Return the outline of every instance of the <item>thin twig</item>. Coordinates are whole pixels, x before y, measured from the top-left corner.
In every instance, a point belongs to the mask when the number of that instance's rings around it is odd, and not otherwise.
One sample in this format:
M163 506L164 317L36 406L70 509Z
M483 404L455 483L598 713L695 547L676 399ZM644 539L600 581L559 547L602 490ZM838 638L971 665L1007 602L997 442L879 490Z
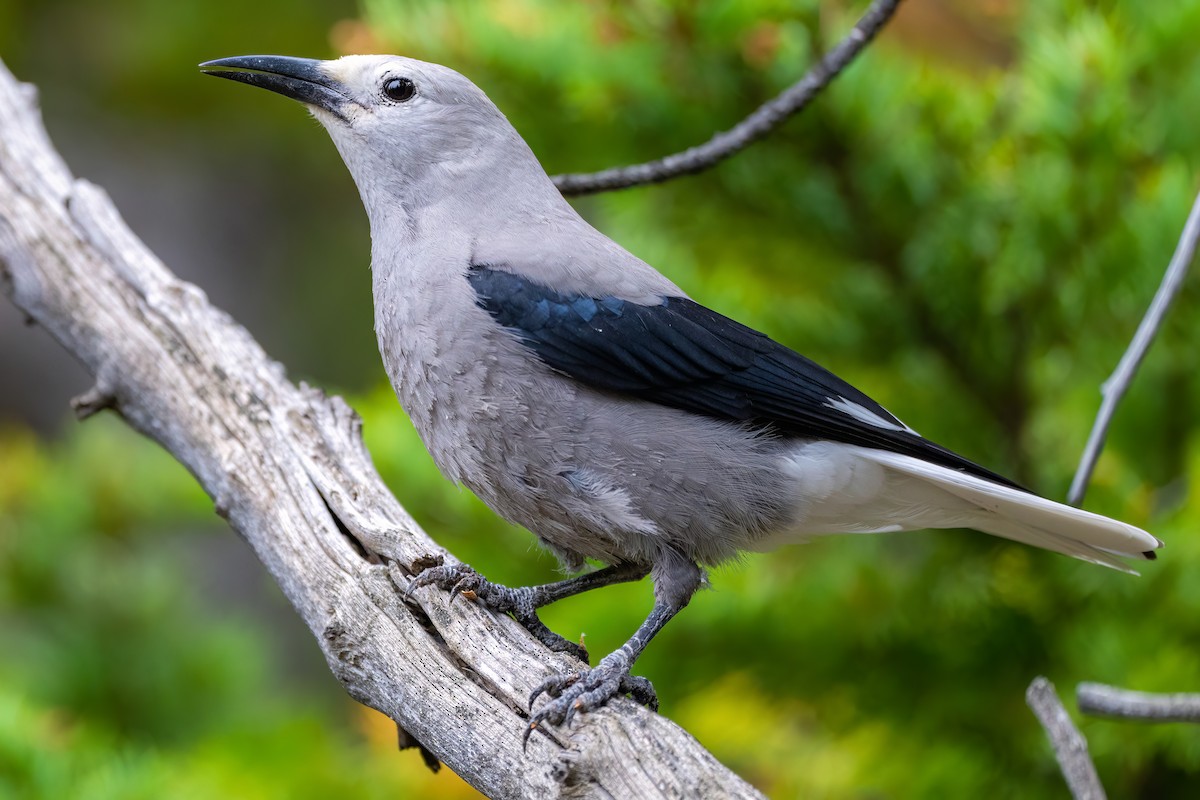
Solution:
M573 173L554 176L554 183L564 195L581 195L661 182L678 176L697 173L713 166L766 135L784 121L801 110L859 54L893 15L902 0L875 0L847 36L797 82L760 107L730 130L718 133L705 143L646 163L608 169L593 173Z
M1106 796L1089 753L1086 740L1073 724L1053 686L1046 678L1039 676L1033 680L1026 692L1026 702L1039 720L1050 740L1061 770L1073 797L1077 800L1103 800Z
M1077 506L1083 501L1087 486L1105 442L1108 430L1117 407L1131 383L1138 368L1159 330L1170 306L1182 286L1189 267L1194 257L1200 237L1200 195L1198 195L1190 213L1172 258L1157 292L1126 351L1115 370L1101 388L1102 402L1068 495L1068 502Z
M1200 722L1200 694L1188 693L1161 694L1134 691L1096 683L1081 683L1077 688L1077 701L1080 709L1084 714L1163 722Z

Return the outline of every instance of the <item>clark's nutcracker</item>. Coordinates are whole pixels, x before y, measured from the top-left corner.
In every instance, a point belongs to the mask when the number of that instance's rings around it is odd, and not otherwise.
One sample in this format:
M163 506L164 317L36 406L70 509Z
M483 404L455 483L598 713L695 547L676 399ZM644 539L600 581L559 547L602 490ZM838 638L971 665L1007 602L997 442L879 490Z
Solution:
M655 598L652 612L628 642L591 668L553 678L536 690L553 698L532 716L530 731L543 721L557 725L622 693L656 706L652 687L629 669L651 639L686 604L703 581L702 567L822 534L889 532L929 528L970 528L1124 570L1123 557L1151 559L1162 542L1138 528L1042 498L922 437L866 395L803 356L692 300L669 280L588 224L561 196L525 142L480 88L446 67L401 57L352 56L330 61L249 55L206 62L205 72L281 93L304 103L329 132L360 190L370 221L376 330L384 364L397 394L443 474L471 489L502 517L529 529L573 571L592 558L610 566L579 577L533 588L511 589L487 582L465 567L434 567L413 582L470 590L492 609L512 613L548 645L580 651L539 623L535 608L591 588L652 575Z

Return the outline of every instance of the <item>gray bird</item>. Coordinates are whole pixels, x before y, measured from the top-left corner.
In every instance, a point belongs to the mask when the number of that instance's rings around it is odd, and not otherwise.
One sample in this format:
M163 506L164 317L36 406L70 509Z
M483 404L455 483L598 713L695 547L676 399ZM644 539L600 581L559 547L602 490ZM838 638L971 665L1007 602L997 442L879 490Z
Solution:
M546 721L558 725L623 693L656 707L651 684L629 671L652 637L686 604L705 579L701 566L831 533L875 533L931 528L971 528L1129 572L1121 557L1153 559L1162 542L1136 527L1045 499L917 434L872 399L813 362L744 325L694 302L667 278L589 225L561 196L525 142L487 96L466 78L446 67L397 56L351 56L329 62L277 56L245 56L206 62L204 72L277 92L303 102L327 129L355 180L370 220L376 334L386 370L401 403L444 475L470 488L503 518L527 528L572 571L594 558L610 566L546 586L511 589L487 582L465 566L434 566L413 583L470 590L490 608L514 615L548 646L586 654L539 623L536 608L588 589L652 575L655 600L651 613L627 642L596 665L547 680L530 698L551 697L532 717L529 731Z

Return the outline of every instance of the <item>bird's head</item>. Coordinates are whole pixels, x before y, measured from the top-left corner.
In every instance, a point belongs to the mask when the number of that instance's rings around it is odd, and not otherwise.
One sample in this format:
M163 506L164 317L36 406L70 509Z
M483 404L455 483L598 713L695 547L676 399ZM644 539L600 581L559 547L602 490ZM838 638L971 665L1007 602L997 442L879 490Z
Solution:
M279 56L243 56L213 60L200 65L205 73L268 89L304 103L330 133L365 198L382 190L410 201L414 191L429 191L434 187L458 185L462 190L478 190L478 184L496 183L496 171L509 172L515 160L528 172L528 161L536 162L525 143L486 95L468 79L447 67L398 56L357 55L328 61Z

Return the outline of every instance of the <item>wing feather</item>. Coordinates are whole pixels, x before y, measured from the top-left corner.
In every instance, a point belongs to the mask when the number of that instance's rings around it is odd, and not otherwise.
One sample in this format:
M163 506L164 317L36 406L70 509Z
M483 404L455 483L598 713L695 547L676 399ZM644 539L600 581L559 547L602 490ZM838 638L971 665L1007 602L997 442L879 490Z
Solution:
M683 297L665 297L656 305L645 305L612 297L596 298L560 293L498 265L474 265L466 275L476 293L478 304L501 325L510 329L551 368L596 389L642 399L698 414L754 425L783 436L830 440L876 448L917 458L1019 490L1020 486L918 435L871 398L819 365L752 329Z

